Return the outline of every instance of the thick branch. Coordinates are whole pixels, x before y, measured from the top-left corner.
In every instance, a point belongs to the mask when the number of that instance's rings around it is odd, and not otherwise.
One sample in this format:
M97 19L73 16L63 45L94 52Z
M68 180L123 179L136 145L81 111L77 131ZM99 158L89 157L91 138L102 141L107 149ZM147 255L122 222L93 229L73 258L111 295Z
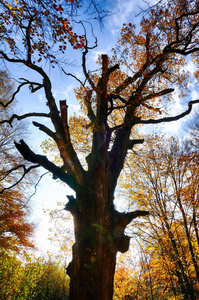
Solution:
M38 123L34 121L32 122L34 126L38 127L40 130L44 132L49 136L55 140L55 133L53 132L47 127L42 124Z
M61 117L63 125L65 130L66 136L70 135L69 134L68 125L68 105L66 104L66 100L60 100L60 105Z
M127 225L134 219L138 217L143 217L149 215L149 212L147 211L143 211L137 210L133 212L127 213L121 213L115 210L114 213L115 213L114 220L115 218L115 223L114 234L116 238L117 248L118 246L118 251L125 253L127 250L128 252L130 241L130 237L124 234L124 231Z
M128 149L132 149L136 144L142 144L144 141L144 139L135 139L133 140L129 140L129 142Z
M150 213L151 212L147 211L135 210L137 211L126 213L124 213L124 218L126 218L127 224L127 225L134 219L138 217L144 217L149 215Z
M92 92L94 91L90 90L86 93L85 99L84 97L85 104L87 108L87 112L88 118L89 118L91 122L95 122L94 121L96 117L92 108L91 104Z
M169 89L165 89L159 92L148 95L142 99L144 100L144 101L158 97L165 95L174 91L174 89L170 88L171 89L167 88Z
M35 15L31 15L29 20L28 25L26 29L26 35L27 51L27 62L31 63L31 40L30 38L31 26L34 19Z
M46 113L38 113L34 112L32 113L28 113L20 116L16 114L13 114L11 118L8 120L6 120L0 121L0 124L7 123L11 125L14 119L20 120L30 117L46 117L50 118L50 115Z
M109 68L108 67L108 71L109 75L116 70L119 69L119 64L115 64L115 65Z
M136 210L136 211L125 213L121 213L117 211L115 211L116 221L116 225L119 226L124 230L129 223L134 219L138 217L144 217L150 214L149 211L140 210Z
M9 62L18 63L23 63L24 65L24 60L22 59L18 59L10 58L2 51L0 51L0 54L3 58Z
M47 170L51 172L54 176L58 178L64 182L68 185L69 185L74 191L77 186L78 185L74 177L64 172L61 168L57 166L53 163L48 160L46 156L35 154L28 146L23 140L20 140L20 143L16 143L15 141L15 145L18 150L24 158L25 159L33 163L36 163L43 167Z
M184 112L176 116L172 117L167 117L159 119L156 119L140 120L136 123L138 124L155 124L159 123L166 122L176 121L182 118L190 113L192 109L193 104L195 104L199 103L199 100L193 100L188 103L189 108Z

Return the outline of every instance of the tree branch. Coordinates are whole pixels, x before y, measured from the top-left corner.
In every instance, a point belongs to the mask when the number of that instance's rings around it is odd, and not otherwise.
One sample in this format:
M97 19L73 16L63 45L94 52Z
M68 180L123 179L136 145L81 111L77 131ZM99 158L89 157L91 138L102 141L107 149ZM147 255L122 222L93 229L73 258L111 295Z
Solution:
M144 101L158 97L165 95L174 91L174 89L170 88L171 89L167 88L169 89L165 89L159 92L150 94L151 95L147 95L147 96L143 98Z
M70 187L74 190L75 190L78 185L78 184L74 177L64 172L61 168L57 166L53 163L48 160L46 156L41 155L37 154L34 153L23 140L20 140L20 143L15 142L15 145L18 150L24 158L25 159L33 163L36 163L43 167L47 170L51 172L54 176L58 178L64 182Z
M1 100L0 102L0 105L4 107L5 108L14 101L16 95L20 90L23 85L28 84L25 82L23 83L21 83L18 87L16 91L12 94L11 100L4 104Z
M30 200L36 193L37 191L37 187L39 184L41 180L45 175L49 174L49 172L46 172L42 174L39 178L37 182L34 186L34 191L30 196L26 204L24 205L28 205L27 204Z
M7 120L0 121L0 124L7 123L11 125L12 127L12 123L14 119L20 120L30 117L46 117L50 118L50 114L44 113L38 113L34 112L32 113L28 113L20 116L16 114L13 114L11 118Z
M53 132L47 127L42 124L38 123L34 121L32 122L34 126L40 128L38 129L42 131L55 140L56 139L55 137L55 133Z
M6 175L3 179L4 179L10 174L14 171L18 170L18 169L22 168L24 171L20 179L10 186L2 189L0 192L0 194L4 194L2 193L6 190L8 190L14 187L20 183L23 179L27 173L28 173L33 169L40 167L41 166L37 165L31 166L27 169L25 165L20 165L8 171Z
M73 74L71 73L67 73L62 67L61 69L66 76L71 76L72 77L79 82L81 86L85 86L85 82L83 82Z
M144 141L144 139L135 139L133 140L129 140L129 142L128 149L132 149L136 144L142 144Z
M115 215L116 225L120 227L123 231L129 223L134 219L138 217L144 217L150 214L149 211L139 210L138 210L131 212L126 213L124 212L122 213L115 210Z
M124 217L125 217L127 221L127 225L134 219L138 217L144 217L149 215L150 213L151 212L147 211L135 210L137 211L126 213L124 213Z
M115 65L109 68L108 69L108 73L109 75L116 70L120 68L119 65L120 64L115 64Z
M89 90L86 94L85 98L84 99L85 104L87 108L87 115L91 122L95 122L93 121L97 118L96 117L92 108L91 102L92 94L93 90Z
M116 239L116 244L118 248L118 251L125 253L127 250L128 252L130 241L130 237L124 234L124 231L127 225L134 219L138 217L143 217L149 215L149 212L147 211L135 210L137 211L126 213L121 213L115 210L114 212L115 216L114 215L115 224L114 233L113 233Z
M15 92L13 93L11 98L10 101L9 101L5 104L1 101L0 100L0 105L4 107L5 108L14 101L15 97L19 92L21 88L25 85L29 85L29 90L30 88L31 93L33 93L42 88L43 86L44 85L36 82L30 82L30 81L23 78L21 78L19 79L26 81L21 83L20 84L17 88ZM34 85L37 85L37 87L34 87Z
M26 35L27 51L27 62L31 63L31 38L30 39L31 26L35 16L35 14L33 15L31 15L29 20L28 25L26 29Z
M23 59L19 59L9 58L4 52L0 50L0 54L3 58L9 62L18 63L23 63L24 65L25 61Z
M86 80L88 80L89 83L93 90L96 91L96 88L94 83L90 77L88 72L86 68L86 55L88 54L88 50L91 49L93 49L97 47L97 39L94 35L93 30L92 30L93 37L95 38L95 43L93 47L89 47L88 44L88 42L86 34L86 29L83 23L81 22L79 23L81 23L84 30L85 46L84 51L82 53L82 66L83 72L85 76ZM93 29L92 26L91 24L91 28Z
M178 120L189 114L191 112L192 108L193 105L199 103L199 100L193 100L188 103L189 108L184 112L176 116L172 117L167 117L159 119L152 119L144 120L140 120L135 124L155 124L165 122L177 121Z

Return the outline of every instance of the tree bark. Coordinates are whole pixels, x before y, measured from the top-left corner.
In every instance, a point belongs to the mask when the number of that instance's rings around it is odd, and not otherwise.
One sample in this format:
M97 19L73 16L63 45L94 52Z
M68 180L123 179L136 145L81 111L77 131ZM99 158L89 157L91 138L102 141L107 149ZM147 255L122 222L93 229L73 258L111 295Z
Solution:
M66 207L73 215L74 220L75 236L76 243L73 246L73 259L67 268L67 272L70 277L70 300L80 299L84 300L111 300L113 295L113 284L116 261L117 245L114 235L114 214L110 205L108 211L104 211L108 203L106 195L100 195L100 189L99 187L94 190L88 186L78 193L77 194L77 199L71 198Z
M109 169L98 163L91 173L89 172L86 180L83 186L79 187L76 191L76 199L72 196L68 196L69 201L66 205L65 209L71 212L74 220L75 242L73 246L73 259L67 268L67 273L70 277L70 300L112 300L113 294L113 286L117 251L126 252L129 247L129 237L125 236L124 230L128 223L134 218L143 214L148 214L148 212L136 212L130 214L120 213L115 210L113 204L113 195L110 182Z

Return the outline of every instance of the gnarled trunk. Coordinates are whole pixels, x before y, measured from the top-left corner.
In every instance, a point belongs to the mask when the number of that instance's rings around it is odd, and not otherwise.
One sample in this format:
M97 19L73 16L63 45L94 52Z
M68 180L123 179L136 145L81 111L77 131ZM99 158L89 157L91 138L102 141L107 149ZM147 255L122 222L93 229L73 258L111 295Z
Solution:
M79 188L76 195L76 199L71 196L66 207L72 214L74 219L75 243L73 246L73 259L67 268L67 272L70 277L70 300L75 300L79 299L84 300L111 300L113 296L113 285L117 251L122 249L121 242L124 238L123 237L124 227L118 226L119 216L113 207L113 199L110 190L107 176L102 177L96 171L95 176L91 176L84 186ZM128 245L125 250L128 250Z
M78 299L85 300L100 300L102 299L107 300L111 300L113 296L113 284L116 261L116 253L115 248L111 246L106 237L102 238L102 235L97 232L96 228L92 228L95 230L84 230L82 234L82 238L73 245L73 260L68 267L67 271L70 276L70 300Z

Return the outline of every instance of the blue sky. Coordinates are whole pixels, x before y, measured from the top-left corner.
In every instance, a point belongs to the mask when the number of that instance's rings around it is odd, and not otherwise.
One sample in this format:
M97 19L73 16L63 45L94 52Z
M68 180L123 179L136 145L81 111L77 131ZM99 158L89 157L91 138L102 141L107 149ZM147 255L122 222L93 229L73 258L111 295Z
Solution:
M95 34L98 40L98 47L90 52L87 59L88 66L91 70L96 68L95 62L101 53L111 54L111 50L115 45L119 36L122 25L126 22L139 22L139 18L134 17L139 12L138 1L119 0L117 1L106 1L107 5L107 8L115 13L109 17L105 21L104 27L101 31L97 23L94 26ZM31 199L32 213L32 217L37 226L36 235L37 244L40 251L44 252L49 249L55 249L47 240L49 226L51 226L48 216L44 212L45 208L52 209L57 209L57 201L66 202L66 195L70 195L74 192L66 186L61 185L56 181L51 178L52 177L48 175L43 178L38 187L36 195ZM53 69L49 72L52 83L54 95L57 101L61 99L67 99L67 103L69 106L69 114L78 113L79 111L79 105L75 98L73 90L77 83L73 78L69 78L62 74L57 69ZM20 110L23 112L33 109L39 111L46 101L43 92L39 91L31 96L28 90L24 90L18 97ZM32 146L35 151L40 152L39 146L41 142L45 137L45 134L41 133L30 125L30 129L31 135L29 139ZM77 65L81 63L81 53L73 52L71 56L77 60ZM66 68L67 72L74 72L77 77L80 76L79 68L71 68L70 66ZM20 67L12 73L19 74L20 72ZM44 124L49 123L47 119L41 120ZM33 78L36 75L32 74ZM30 102L30 97L32 98Z
M51 225L47 216L44 212L45 208L53 209L57 209L57 201L65 202L67 201L66 196L74 193L66 185L64 186L55 181L48 175L40 182L36 195L31 199L32 207L32 216L37 225L36 236L38 248L43 252L49 249L53 251L54 247L47 241L48 233L48 229ZM106 19L102 32L96 23L94 27L96 36L98 40L98 47L91 51L88 56L87 62L90 69L95 69L96 67L95 61L96 61L99 55L103 53L110 54L112 49L115 45L123 23L127 22L133 19L138 21L135 17L135 13L140 10L137 5L137 1L129 1L127 0L123 1L117 0L119 1L107 1L108 9L113 10L114 14ZM50 71L50 75L53 86L54 95L57 100L62 99L67 99L67 103L69 106L69 114L78 113L79 111L79 105L75 98L73 90L77 83L73 78L68 78L55 69ZM34 109L40 109L44 105L46 101L43 93L39 92L34 95ZM30 139L33 139L35 149L39 146L40 142L45 138L45 135L40 133L34 129L34 136ZM75 75L79 76L80 74L78 66L77 68L72 68ZM27 107L24 105L23 109L30 109L33 103L26 102ZM81 59L80 53L75 53L76 60ZM30 96L27 91L27 96L22 95L23 99ZM71 71L70 66L67 71ZM48 120L43 120L44 122L48 122Z
M117 41L123 23L131 22L139 24L140 17L135 17L140 10L138 6L138 1L132 0L120 0L114 1L106 0L107 8L113 11L113 15L109 16L105 21L103 31L101 31L98 25L94 24L95 34L98 40L98 47L94 49L89 53L87 61L90 70L97 68L95 62L98 56L103 53L110 54ZM42 210L47 208L52 209L57 208L57 201L66 202L66 195L71 195L72 191L68 187L61 185L50 177L48 174L39 184L36 195L31 199L32 213L32 217L37 226L36 235L37 245L40 250L45 251L51 247L47 241L49 224L49 220ZM61 74L60 70L56 68L49 70L49 75L52 81L53 91L55 97L57 101L66 99L69 106L69 114L79 113L79 105L75 98L73 90L77 84L74 79ZM43 92L40 90L31 96L28 89L24 89L17 97L18 101L18 108L21 113L29 111L39 111L44 107L47 112L46 101ZM33 150L41 153L40 146L41 141L47 137L41 132L30 124L29 129L30 132L29 143ZM163 124L157 127L149 127L155 131L159 130L162 132L166 131L172 134L178 134L182 125L187 119L175 123ZM39 78L35 73L31 73L20 66L10 68L11 75L20 77L29 78L35 80ZM184 110L182 101L179 98L176 90L175 100L171 105L171 112L174 112L174 115ZM199 98L197 83L193 81L190 85L190 97L188 101ZM81 64L80 60L81 52L69 52L69 56L77 60L77 66ZM74 72L77 77L81 76L79 67L66 67L67 72ZM48 125L48 119L39 120L37 121ZM139 1L139 6L144 7L144 3ZM193 68L191 61L188 68Z

